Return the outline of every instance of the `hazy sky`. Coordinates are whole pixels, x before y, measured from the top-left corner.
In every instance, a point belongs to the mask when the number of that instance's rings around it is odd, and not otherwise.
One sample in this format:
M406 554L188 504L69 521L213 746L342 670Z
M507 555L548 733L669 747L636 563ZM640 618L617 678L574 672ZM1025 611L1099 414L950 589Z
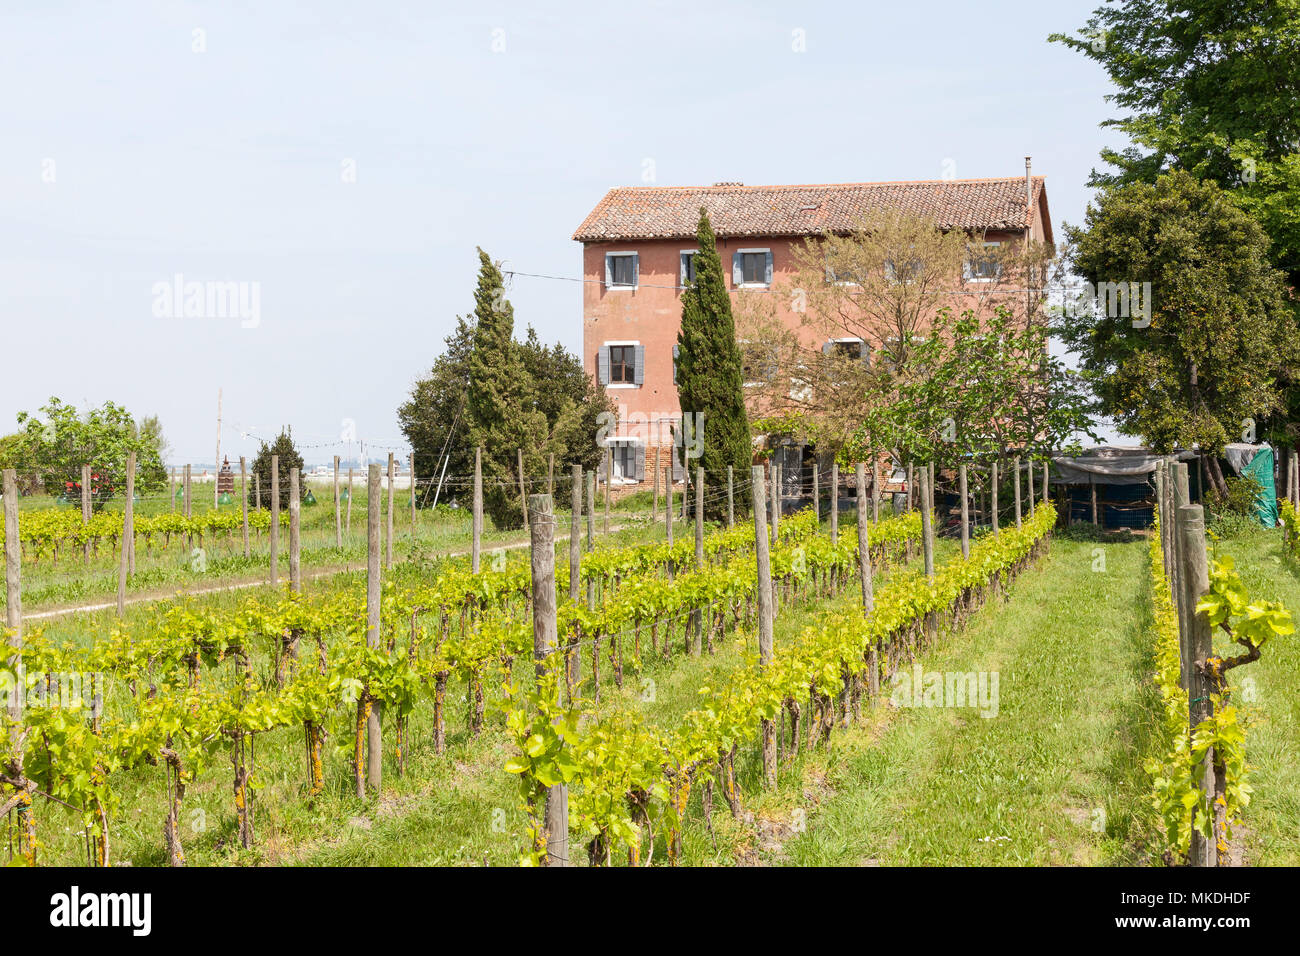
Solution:
M215 450L218 387L224 390L223 453L253 455L258 437L290 424L309 462L328 460L349 421L368 444L405 451L395 412L416 377L427 371L458 315L471 310L478 245L517 270L578 277L581 247L568 237L608 188L631 184L688 185L730 180L761 184L940 178L949 163L959 178L1022 175L1025 154L1046 178L1054 225L1081 220L1099 147L1117 137L1099 129L1109 85L1099 67L1045 37L1081 27L1097 0L1043 2L650 3L470 4L482 13L446 12L442 4L369 2L74 3L6 1L0 16L0 195L0 286L5 317L0 387L0 430L54 394L79 406L113 400L161 419L175 462L210 463ZM518 324L576 351L582 331L579 284L518 277L509 292ZM192 315L163 293L179 274L185 282L243 282L245 318Z

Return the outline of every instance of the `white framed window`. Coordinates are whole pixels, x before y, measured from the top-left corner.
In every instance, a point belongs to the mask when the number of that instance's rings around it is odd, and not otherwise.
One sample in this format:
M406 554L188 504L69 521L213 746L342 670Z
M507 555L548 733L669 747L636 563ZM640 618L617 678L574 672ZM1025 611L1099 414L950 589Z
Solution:
M684 288L696 281L696 258L699 254L699 248L681 250L679 254L679 287Z
M919 259L914 258L897 263L892 259L886 260L885 265L886 276L891 282L900 283L909 283L922 277L924 273L924 263Z
M639 279L639 255L633 250L623 252L610 252L605 254L605 285L607 289L636 289Z
M997 250L1003 244L999 241L987 241L982 243L983 255L972 246L971 253L965 262L963 267L964 279L969 282L983 283L996 281L1001 275L1001 265L997 260L995 251L990 254L989 250Z
M644 480L645 464L645 445L634 438L610 438L607 443L611 453L613 469L612 481L616 484L638 483Z
M773 256L770 248L742 248L733 252L732 269L733 286L737 288L767 288L771 286L773 278Z
M640 387L644 382L645 348L639 341L611 341L602 343L597 355L598 383L611 389Z
M864 340L858 337L843 337L829 340L823 345L823 353L844 359L869 363L869 357L870 351Z

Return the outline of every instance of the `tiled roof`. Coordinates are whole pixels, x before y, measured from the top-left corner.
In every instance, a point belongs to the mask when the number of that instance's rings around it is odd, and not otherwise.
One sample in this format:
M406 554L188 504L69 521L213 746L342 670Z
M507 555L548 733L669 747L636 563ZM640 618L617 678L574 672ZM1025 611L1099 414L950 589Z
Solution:
M690 239L695 237L699 207L706 207L717 237L772 236L797 236L850 231L871 213L896 210L934 220L938 228L972 230L1024 230L1028 218L1024 177L990 179L914 181L821 185L748 186L727 183L708 187L623 187L611 189L577 229L572 238L583 242L625 239ZM1044 177L1036 176L1033 180L1035 206L1043 199Z

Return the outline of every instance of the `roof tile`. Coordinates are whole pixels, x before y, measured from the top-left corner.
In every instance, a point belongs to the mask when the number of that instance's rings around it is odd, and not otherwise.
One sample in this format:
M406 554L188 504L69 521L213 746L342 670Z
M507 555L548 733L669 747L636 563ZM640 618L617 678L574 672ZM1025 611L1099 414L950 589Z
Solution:
M695 236L699 207L706 208L718 238L752 236L797 236L850 231L868 214L892 209L934 220L938 228L973 230L993 229L1022 230L1028 220L1024 177L990 179L914 181L819 185L672 187L621 187L610 190L574 233L573 238L582 242L629 239L687 239ZM1033 177L1035 205L1040 201L1044 187L1044 176Z

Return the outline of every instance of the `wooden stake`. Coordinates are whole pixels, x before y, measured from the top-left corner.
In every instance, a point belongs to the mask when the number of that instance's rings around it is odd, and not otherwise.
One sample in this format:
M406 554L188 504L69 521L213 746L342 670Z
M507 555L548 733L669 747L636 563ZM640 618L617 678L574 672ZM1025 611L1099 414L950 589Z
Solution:
M336 455L333 458L333 493L335 517L336 549L341 548L342 544L342 528L340 482L340 456Z
M576 604L580 598L581 526L583 471L581 464L572 464L571 469L572 478L571 501L571 513L569 551L570 600Z
M606 451L605 484L603 535L608 536L610 532L610 514L612 490L613 462L612 446L607 446Z
M998 492L999 488L999 473L998 462L995 458L991 465L990 474L990 512L992 532L996 537L1000 531Z
M472 517L472 573L478 574L481 566L481 538L483 527L483 499L482 476L482 447L476 447L473 486Z
M751 484L755 531L758 617L759 621L758 636L759 665L760 669L770 666L773 655L774 633L774 616L768 532L766 526L765 480L762 466L752 466L751 471ZM763 783L766 790L775 788L777 779L775 736L775 721L765 718L761 723Z
M117 595L117 615L120 619L124 615L126 587L130 562L128 542L134 533L133 505L136 461L136 453L133 451L128 454L127 465L125 507L122 537L122 545L120 550Z
M345 511L345 533L350 536L350 526L353 498L353 468L349 466L347 478L347 488L348 494L347 503Z
M653 502L652 523L657 523L659 516L660 494L660 470L657 461L657 449L654 463L651 466L653 486Z
M960 531L961 549L963 558L968 558L970 550L969 517L968 491L967 480L967 465L963 462L959 467L959 481L960 515L961 527Z
M279 547L279 521L280 509L278 455L272 455L271 460L271 519L269 533L270 557L270 583L277 588L279 584L278 571Z
M81 471L81 502L83 525L87 525L91 522L92 512L91 489L91 465L83 464ZM83 547L83 559L85 563L89 562L91 550L91 543L88 535Z
M820 528L820 523L821 519L820 514L819 477L819 465L815 460L812 465L812 502L818 528Z
M302 584L300 560L300 516L301 512L300 491L300 470L293 466L290 471L290 484L289 507L290 517L289 540L290 590L296 594L302 594Z
M367 536L367 620L366 643L369 648L379 648L381 636L381 506L382 490L380 465L371 463L368 467ZM367 767L366 782L370 788L377 791L382 782L382 706L378 701L372 703L367 720Z
M830 483L830 536L833 543L838 543L839 490L839 473L837 461L832 463Z
M1021 472L1021 458L1017 455L1014 459L1013 470L1014 511L1016 528L1020 529L1022 525Z
M250 555L247 488L247 471L246 456L240 456L240 485L242 538L244 558L248 559ZM337 494L337 482L336 484L336 496Z
M874 609L874 599L867 510L868 503L865 467L864 463L856 463L855 472L857 499L857 513L858 553L862 599L864 614L869 616Z
M558 649L554 538L554 515L551 495L531 495L530 541L531 545L531 580L535 673L539 679L546 673L546 659ZM544 817L546 832L546 865L552 867L568 866L569 860L568 803L566 787L561 783L548 788L545 800ZM559 698L559 684L557 680L557 702Z
M929 468L921 467L918 471L921 482L920 496L923 539L924 569L928 580L934 580L934 549L932 514L929 508L925 506L929 499L928 481L929 475Z
M8 666L15 671L19 670L20 664L18 656L23 644L23 626L21 591L21 542L19 530L19 499L15 469L3 469L4 544L5 556L7 645L10 651L7 661ZM10 717L16 720L20 717L22 708L22 693L16 692L10 696L8 712Z
M1188 657L1191 664L1191 683L1189 689L1189 730L1193 734L1197 726L1212 716L1211 695L1218 692L1203 663L1213 654L1212 632L1207 612L1194 612L1189 616ZM1179 509L1179 523L1182 533L1182 562L1184 599L1188 607L1194 609L1201 598L1209 589L1204 516L1202 506L1188 505ZM1192 866L1214 866L1216 861L1215 841L1202 836L1198 829L1192 828L1190 862ZM1205 753L1204 776L1200 784L1206 793L1216 793L1213 749Z
M416 528L416 480L414 464L414 454L412 451L408 456L408 464L410 479L410 526L412 541L414 541Z
M386 522L385 553L384 570L391 568L393 561L394 515L395 503L395 458L394 453L390 451L387 458L387 486L388 494Z

